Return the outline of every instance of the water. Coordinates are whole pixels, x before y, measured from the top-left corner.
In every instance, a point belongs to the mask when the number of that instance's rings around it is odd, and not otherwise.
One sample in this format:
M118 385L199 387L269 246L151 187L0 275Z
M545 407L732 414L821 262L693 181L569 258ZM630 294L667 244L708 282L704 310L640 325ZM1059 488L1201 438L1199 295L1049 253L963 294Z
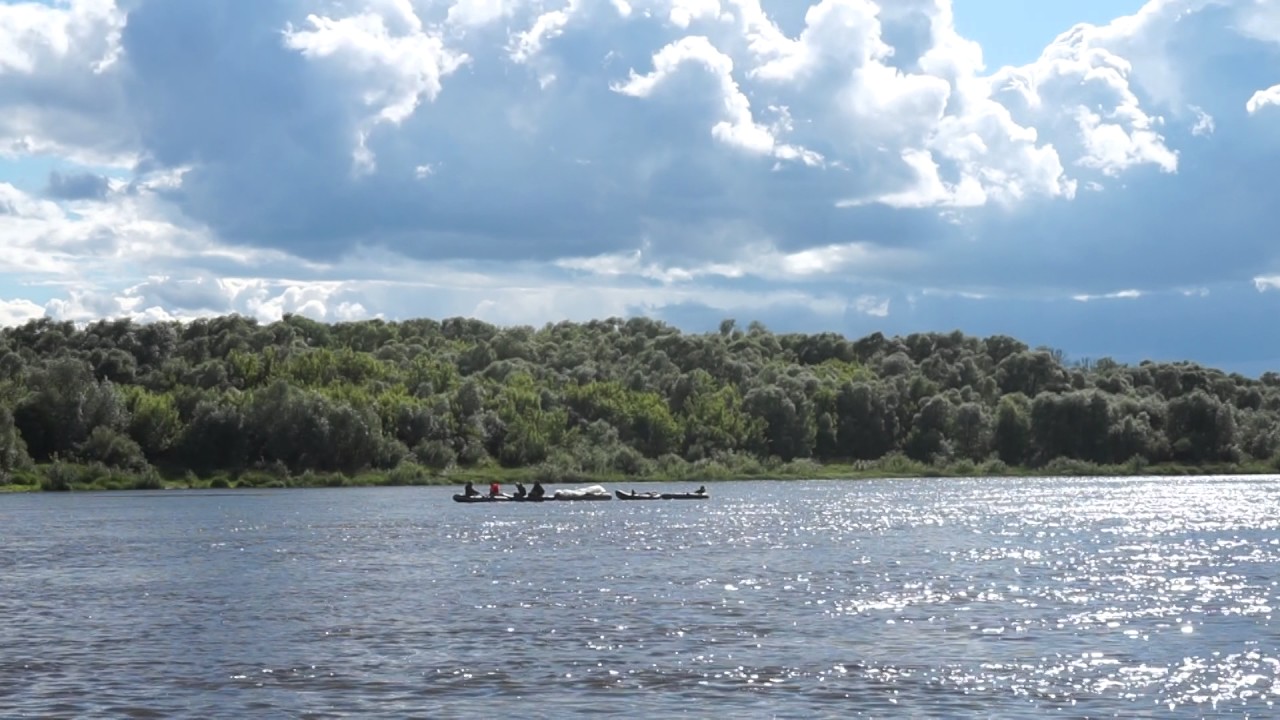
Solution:
M0 717L567 717L576 715L730 717L1265 717L1280 714L1280 635L1272 618L1280 598L1280 485L1275 478L1144 478L718 483L707 501L460 505L450 501L451 488L134 492L0 496Z

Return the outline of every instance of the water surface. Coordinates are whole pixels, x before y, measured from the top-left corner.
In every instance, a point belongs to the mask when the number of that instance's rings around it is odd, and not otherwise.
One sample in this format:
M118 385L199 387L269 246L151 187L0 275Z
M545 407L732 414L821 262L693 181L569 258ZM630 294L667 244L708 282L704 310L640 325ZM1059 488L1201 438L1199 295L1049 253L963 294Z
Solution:
M565 717L578 715L731 717L1135 717L1274 716L1280 688L1280 636L1272 619L1280 595L1280 483L1270 478L1019 479L716 483L709 501L461 505L450 501L451 487L0 495L0 715L7 717Z

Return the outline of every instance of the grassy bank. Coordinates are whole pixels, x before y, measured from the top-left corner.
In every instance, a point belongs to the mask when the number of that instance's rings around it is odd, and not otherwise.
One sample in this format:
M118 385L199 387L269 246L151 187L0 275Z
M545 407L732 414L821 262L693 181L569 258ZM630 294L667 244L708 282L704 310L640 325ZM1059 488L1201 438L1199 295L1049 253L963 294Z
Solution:
M1168 476L1277 473L1277 468L1269 463L1227 463L1197 466L1132 462L1120 465L1101 465L1062 458L1037 468L1009 466L997 460L979 463L964 460L941 465L921 463L898 454L872 461L820 464L812 461L723 463L712 461L690 463L677 459L656 462L640 474L593 473L559 467L552 463L523 468L486 467L439 470L407 462L390 471L349 474L304 472L291 473L279 466L203 476L178 468L156 469L132 472L94 464L89 465L61 462L38 465L0 479L0 492L125 490L408 486L459 485L469 481L484 485L495 481L505 485L536 480L557 484L672 482L704 482L765 479L836 479L1057 476Z

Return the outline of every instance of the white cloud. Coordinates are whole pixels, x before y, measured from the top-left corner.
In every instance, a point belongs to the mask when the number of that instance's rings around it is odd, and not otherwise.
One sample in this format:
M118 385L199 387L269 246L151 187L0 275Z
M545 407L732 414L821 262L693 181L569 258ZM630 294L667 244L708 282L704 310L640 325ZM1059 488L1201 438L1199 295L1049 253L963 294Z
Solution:
M896 208L923 208L935 206L960 207L974 207L983 205L987 200L987 195L981 184L976 178L969 176L962 177L959 183L953 185L946 183L941 179L938 165L932 153L926 150L905 150L902 154L903 161L913 172L916 181L908 190L882 194L874 200ZM855 201L841 201L843 206L855 206L866 203Z
M1233 4L1238 10L1236 26L1245 36L1269 43L1280 43L1280 6L1267 0L1254 0L1250 2L1243 2Z
M45 316L45 308L27 299L18 299L10 300L0 299L0 327L15 326Z
M1075 111L1086 153L1078 162L1084 166L1099 169L1106 175L1114 177L1130 167L1141 164L1154 164L1167 173L1177 170L1177 155L1162 143L1164 139L1150 129L1150 119L1144 115L1135 118L1127 125L1114 122L1105 122L1101 116L1080 105Z
M31 155L52 155L98 165L131 166L137 158L127 150L134 133L121 116L128 111L114 76L120 54L125 15L112 0L73 0L52 5L34 2L0 3L0 146L0 158Z
M632 70L628 81L613 85L615 92L639 98L647 98L685 63L701 64L716 79L720 93L719 103L722 107L724 119L717 122L711 127L711 135L722 142L753 154L770 155L786 160L798 159L807 165L819 165L822 160L820 155L809 150L779 142L771 129L757 123L752 114L750 103L733 76L734 64L730 57L713 46L706 36L687 36L661 49L653 58L654 71L641 76Z
M1267 292L1273 290L1280 290L1280 275L1257 276L1253 280L1255 288L1258 292Z
M1249 114L1253 114L1258 112L1267 106L1280 105L1280 83L1264 90L1260 90L1252 95L1246 104L1246 109Z
M102 72L110 68L118 58L120 35L124 18L112 0L74 0L63 8L32 2L0 5L0 35L20 40L0 46L0 73L32 74L38 66L48 63L83 62L91 72Z
M1082 294L1076 295L1071 299L1081 302L1088 302L1098 300L1127 299L1135 299L1140 298L1144 295L1141 291L1132 289L1100 294Z
M813 247L793 252L785 252L770 244L748 244L740 248L735 257L726 261L687 265L669 264L649 257L649 247L628 252L562 259L555 263L560 268L605 277L621 277L638 278L666 283L686 283L702 278L756 278L765 280L788 281L822 277L840 277L844 279L873 279L886 271L903 269L919 263L919 258L911 251L880 247L862 241Z
M373 172L375 159L367 144L374 125L379 123L400 124L413 114L423 100L432 101L441 93L443 80L469 60L466 53L448 48L438 31L426 29L407 0L382 0L370 3L365 12L338 19L313 14L307 16L308 29L296 29L291 25L284 30L284 44L310 58L335 59L342 71L359 75L361 103L374 109L373 115L357 128L353 159L359 172Z
M853 307L856 311L869 316L881 318L889 317L890 308L890 299L867 295L856 297L853 303Z
M477 26L487 24L502 18L509 17L520 3L519 0L458 0L449 9L447 15L448 21L455 24L471 26Z
M5 306L77 318L112 312L152 318L233 311L267 319L292 311L320 318L465 314L524 322L605 314L700 312L819 318L825 323L927 321L921 308L981 295L984 307L1023 309L1009 298L1055 297L1084 313L1091 300L1181 299L1186 288L1269 288L1280 259L1266 230L1275 175L1262 160L1278 149L1274 126L1257 117L1280 99L1267 74L1280 44L1277 4L1242 0L1153 0L1131 18L1068 29L1028 65L986 72L980 47L958 34L949 0L820 0L797 6L761 0L366 0L228 4L78 0L55 4L0 3L0 162L40 160L59 173L42 192L28 179L0 185L0 271L17 282L73 287L53 302ZM1238 168L1229 183L1213 167ZM83 179L80 193L58 178ZM1208 236L1221 252L1202 252Z
M1188 108L1194 115L1196 120L1191 129L1192 134L1196 136L1203 136L1212 135L1216 129L1216 124L1214 118L1198 106L1193 105Z
M720 19L723 12L719 0L671 0L671 7L668 17L672 24L683 29L688 28L693 22L704 19Z
M1177 153L1166 145L1164 139L1155 129L1162 120L1144 110L1130 82L1133 64L1107 47L1118 32L1115 25L1105 28L1079 26L1058 38L1035 63L1021 68L1006 67L996 72L990 81L996 96L1018 118L1060 138L1060 151L1071 147L1078 153L1076 164L1113 176L1138 165L1154 165L1167 173L1177 170Z
M509 51L512 59L517 62L527 62L540 53L547 41L561 35L573 16L580 8L580 0L569 0L562 9L545 12L538 16L527 31L518 33L513 37Z

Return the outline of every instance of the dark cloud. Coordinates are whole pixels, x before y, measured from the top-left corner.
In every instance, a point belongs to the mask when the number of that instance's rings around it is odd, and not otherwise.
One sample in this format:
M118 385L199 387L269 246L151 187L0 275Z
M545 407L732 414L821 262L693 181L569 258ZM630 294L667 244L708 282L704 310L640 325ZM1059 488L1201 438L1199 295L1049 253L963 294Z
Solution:
M50 198L65 200L100 200L105 198L109 189L109 179L103 176L90 173L78 173L66 174L56 171L51 171L45 193Z
M352 155L363 108L330 63L309 61L283 45L282 27L304 23L303 3L171 3L152 0L134 9L124 35L131 101L141 108L147 166L194 165L172 200L227 241L278 248L306 257L330 260L361 244L380 244L423 258L545 259L625 250L646 243L653 251L676 258L722 258L736 246L770 240L785 249L798 249L842 238L910 245L916 226L939 227L925 218L889 221L890 212L836 208L841 198L866 194L893 172L909 180L894 154L868 158L858 167L810 168L744 152L712 139L711 128L725 113L718 77L694 61L685 64L646 99L626 96L610 86L652 70L652 54L675 36L658 21L624 20L605 4L574 21L529 66L513 63L497 44L473 47L485 34L469 36L470 62L445 80L442 95L424 103L402 125L373 125L366 144L377 160L375 173L354 173ZM783 100L776 89L762 88L752 99L756 121L765 125L779 118L769 105ZM810 132L819 153L837 151ZM511 25L532 24L533 16L524 12ZM555 75L545 90L538 81Z
M0 141L48 124L47 142L98 154L139 155L132 192L110 194L106 177L64 171L50 176L46 194L52 199L137 202L198 238L289 254L211 253L191 261L208 271L209 282L144 289L160 306L213 308L227 293L212 277L256 272L334 280L360 256L439 261L504 278L503 285L556 285L566 280L543 264L567 257L623 257L643 247L642 261L595 277L579 262L576 278L624 294L635 273L690 269L696 279L672 284L678 306L639 299L634 308L712 330L726 314L785 330L1004 332L1080 355L1212 356L1219 343L1259 362L1279 355L1271 341L1231 327L1237 319L1264 324L1277 295L1256 295L1248 279L1280 269L1270 229L1280 136L1273 109L1250 116L1244 105L1253 92L1280 82L1280 46L1240 35L1243 0L1221 3L1138 30L1088 40L1132 63L1113 74L1087 72L1100 54L1084 51L1026 73L1045 81L1024 99L1007 86L994 94L1004 108L939 77L912 86L893 73L857 73L849 61L868 37L836 21L817 37L805 72L752 75L760 60L738 23L708 18L678 29L661 6L623 18L610 2L588 2L524 64L509 56L541 11L524 5L492 24L464 29L447 24L448 2L415 3L427 29L470 58L400 122L376 121L377 112L422 76L387 64L422 59L425 45L382 55L396 41L371 36L360 46L289 47L286 29L315 30L308 14L339 18L371 8L389 13L393 3L129 0L119 60L103 73L85 70L110 49L101 40L81 54L38 55L47 74L0 73ZM924 52L937 61L952 50L933 47L934 0L882 3L883 40L894 47L889 68L918 73ZM1179 158L1176 174L1159 170L1162 146L1141 162L1100 152L1092 167L1079 162L1090 147L1075 117L1082 106L1130 134L1147 120ZM748 151L713 136L716 123L744 123L742 102L749 103L751 122L823 158L808 166L763 145ZM893 208L873 200L894 192L938 202L964 177L979 180L993 198L981 207ZM828 273L816 272L814 251L787 270L788 255L850 242L870 251ZM800 36L813 3L766 0L764 7L791 39ZM1079 304L1070 295L1203 287L1215 288L1209 298L1165 294ZM903 151L932 151L942 184L920 184ZM1058 187L1054 163L1033 153L1051 146L1079 188L1074 198L1045 195ZM654 55L688 35L708 38L672 70ZM187 167L183 182L150 198L153 175ZM993 295L983 302L919 293L921 288L970 289ZM110 37L109 16L80 26L76 39ZM865 294L890 300L888 317L870 315L856 301ZM617 92L632 75L660 78L649 91ZM486 290L480 282L466 294L466 307L480 307ZM329 270L289 267L297 258L329 262ZM1202 112L1214 117L1214 133L1193 132ZM119 240L86 233L78 250ZM1002 116L1004 109L1037 139L1031 144ZM1004 204L993 197L1016 186L1025 194ZM716 304L761 307L758 314L712 308ZM744 295L793 292L753 304ZM564 310L553 299L539 298L550 315ZM379 298L393 315L398 291ZM372 166L356 158L361 135ZM394 37L412 25L388 20ZM726 84L721 53L733 62ZM1062 43L1090 34L1077 27Z

